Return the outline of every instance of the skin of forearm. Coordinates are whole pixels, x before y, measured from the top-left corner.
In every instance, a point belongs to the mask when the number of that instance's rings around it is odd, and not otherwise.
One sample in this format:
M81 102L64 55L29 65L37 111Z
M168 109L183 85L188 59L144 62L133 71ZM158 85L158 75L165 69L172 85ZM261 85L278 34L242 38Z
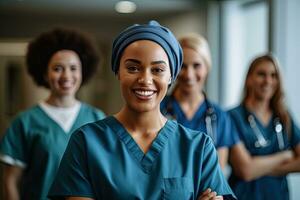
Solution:
M254 157L251 164L248 165L245 170L249 171L248 172L247 180L250 181L258 178L262 176L266 175L270 173L277 167L281 165L285 160L284 158L277 154L277 155L266 156L260 157Z
M298 156L292 159L292 160L281 165L280 165L273 170L270 175L277 176L283 176L289 174L287 173L300 172L300 156Z
M292 172L300 172L300 144L299 144L293 148L294 157L290 161L283 164L274 169L272 175L285 175Z
M242 153L235 156L238 158L235 158L233 164L233 168L237 176L238 176L244 180L249 181L256 179L262 176L270 174L276 168L292 158L292 153L291 151L287 151L281 152L275 154L263 156L252 156L245 152L245 151Z
M4 199L9 200L18 200L20 199L17 184L16 184L12 182L6 181L4 185Z
M19 167L15 166L8 165L4 165L3 168L3 174L4 192L3 190L5 200L18 200L20 199L19 188L19 183L20 183L23 172L23 169Z
M226 166L228 162L228 154L229 152L227 147L222 147L217 149L219 161L219 165L221 166L222 171L224 171Z

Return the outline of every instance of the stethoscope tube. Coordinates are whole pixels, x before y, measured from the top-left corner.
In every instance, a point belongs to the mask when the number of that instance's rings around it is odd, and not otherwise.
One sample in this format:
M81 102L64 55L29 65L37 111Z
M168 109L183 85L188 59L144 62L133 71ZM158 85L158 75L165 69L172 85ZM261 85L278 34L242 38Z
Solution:
M279 149L282 150L284 149L284 140L282 131L283 129L282 125L277 117L274 122L275 124L275 130L277 138Z
M256 148L262 148L268 146L270 143L270 141L265 139L265 138L262 133L259 129L255 120L254 116L250 114L249 116L248 114L248 121L251 128L257 139L254 144ZM283 130L282 124L281 124L279 119L275 117L274 124L278 146L280 150L283 150L285 145L284 142L283 134L282 130Z
M213 140L215 144L217 141L216 122L217 124L217 116L215 112L213 107L206 101L206 103L208 107L206 111L206 112L205 120L207 133Z
M207 134L211 137L215 144L216 144L217 140L217 115L215 111L215 110L211 104L207 99L205 94L204 93L205 98L204 102L206 103L207 107L205 114L205 123ZM164 113L166 117L174 119L177 119L177 117L175 113L173 108L172 101L169 101L167 104L166 108L166 112Z
M263 135L257 126L256 122L253 115L249 115L248 117L248 121L257 139L254 144L256 148L265 147L269 145L269 141L265 139Z

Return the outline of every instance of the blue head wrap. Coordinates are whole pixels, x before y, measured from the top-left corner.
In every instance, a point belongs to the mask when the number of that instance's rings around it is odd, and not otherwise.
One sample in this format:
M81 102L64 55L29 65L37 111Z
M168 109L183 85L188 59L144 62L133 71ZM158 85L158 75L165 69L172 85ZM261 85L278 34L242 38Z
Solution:
M120 60L123 52L126 47L130 44L138 40L150 40L155 42L159 44L165 51L168 57L171 71L172 81L175 80L181 68L183 60L183 55L181 47L177 40L171 31L167 28L162 26L157 22L152 20L148 24L142 25L136 24L129 27L119 34L113 43L112 52L112 60L111 58L112 69L114 73L117 73L119 69Z

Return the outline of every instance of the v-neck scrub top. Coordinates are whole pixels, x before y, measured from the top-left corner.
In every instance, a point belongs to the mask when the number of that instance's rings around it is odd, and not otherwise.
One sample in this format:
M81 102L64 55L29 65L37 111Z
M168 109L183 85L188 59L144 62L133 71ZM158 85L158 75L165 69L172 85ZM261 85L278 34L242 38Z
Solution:
M273 116L268 125L264 126L255 115L255 114L249 111L242 105L241 105L229 111L235 123L241 138L247 149L252 156L267 155L273 154L280 151L275 130L275 126L274 123L275 119ZM252 181L244 181L236 176L233 172L229 177L229 182L238 199L243 200L288 200L289 198L288 184L287 181L286 176L264 176ZM296 147L300 142L300 131L299 129L292 120L291 127L291 132L289 139L286 133L283 128L284 151L285 150ZM270 143L265 147L255 147L255 143L257 139L253 130L250 126L248 119L249 115L253 116L256 123L257 127L266 140Z
M210 188L215 191L220 195L225 195L225 199L235 199L233 194L224 177L218 164L217 154L211 139L207 135L186 128L174 121L168 120L164 126L159 132L147 153L145 155L131 136L122 125L115 117L111 116L97 122L88 124L82 127L76 132L72 136L63 158L55 180L51 188L49 195L52 199L58 199L63 196L74 196L87 197L99 200L101 199L118 200L148 200L171 199L185 200L196 199L205 189Z
M176 119L179 123L186 127L191 129L196 130L207 133L206 121L207 111L209 109L213 109L215 117L214 127L212 127L214 131L213 136L214 145L217 149L223 147L230 147L238 143L239 141L238 133L236 131L233 127L232 121L227 112L223 111L219 106L211 102L207 99L201 104L195 113L192 119L188 119L185 114L181 108L179 102L174 98L175 97L171 95L165 97L161 104L161 109L162 113L168 117Z
M72 132L81 126L88 123L104 118L104 113L101 111L81 102L81 107L70 132L67 133L37 105L26 111L19 114L8 129L1 141L0 146L0 151L1 155L6 156L19 161L24 164L24 172L21 180L20 189L20 199L41 200L47 199L47 195L56 173L60 162Z

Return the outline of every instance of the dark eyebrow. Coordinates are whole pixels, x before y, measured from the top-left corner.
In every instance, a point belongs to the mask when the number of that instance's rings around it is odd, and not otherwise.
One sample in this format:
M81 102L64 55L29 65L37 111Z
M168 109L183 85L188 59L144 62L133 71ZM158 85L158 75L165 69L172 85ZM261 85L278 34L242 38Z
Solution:
M168 64L164 61L162 60L160 61L154 61L150 63L153 65L159 64L163 64L167 65Z
M141 61L140 61L136 59L126 59L125 62L132 62L136 63L141 64Z
M151 62L152 65L163 64L167 65L167 63L165 61L161 60L157 61L155 61ZM130 59L126 59L125 62L132 62L136 63L141 64L141 61L137 60L138 59L134 59L128 58Z

